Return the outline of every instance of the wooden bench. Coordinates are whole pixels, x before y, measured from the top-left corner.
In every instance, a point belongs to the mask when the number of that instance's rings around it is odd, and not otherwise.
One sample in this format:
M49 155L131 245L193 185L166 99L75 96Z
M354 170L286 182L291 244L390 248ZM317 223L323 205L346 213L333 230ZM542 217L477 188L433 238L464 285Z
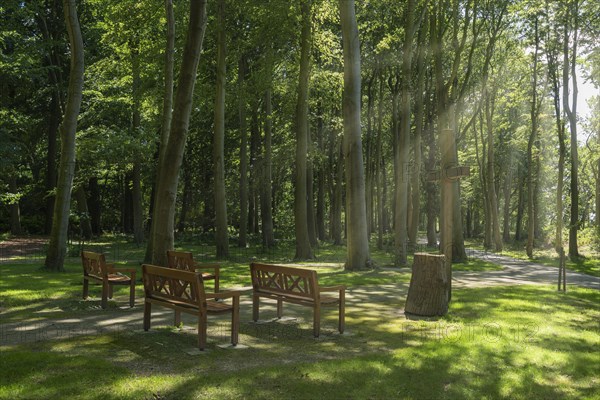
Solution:
M104 310L107 305L107 299L112 299L113 295L113 286L117 285L130 286L130 307L134 307L135 293L135 280L136 270L132 268L114 268L114 264L107 264L103 254L87 251L82 251L81 254L83 269L83 299L88 298L89 282L91 280L102 284L102 295L101 306ZM124 272L129 273L131 276L123 275Z
M214 292L219 292L220 270L220 264L196 263L193 259L193 254L189 252L168 250L170 251L167 251L168 267L183 270L195 272L195 271L208 270L212 272L202 272L202 276L203 280L214 280Z
M203 279L200 272L192 272L144 264L142 267L145 296L144 309L144 328L146 332L150 328L152 304L170 308L176 311L189 313L198 317L198 346L200 350L205 350L207 334L207 315L232 313L231 343L235 346L238 342L239 322L239 297L242 292L236 291L222 292L207 294L204 289ZM232 298L232 304L210 300L217 297L221 299Z
M205 263L201 264L197 263L193 260L193 254L190 252L168 250L167 253L168 267L180 270L195 272L201 271L202 280L214 280L214 291L216 294L219 290L220 274L220 264L211 264ZM176 310L175 313L175 320L174 325L177 326L180 322L180 312Z
M313 332L315 337L319 337L320 331L320 311L322 306L338 306L339 312L338 328L340 333L344 333L345 321L345 286L319 287L316 271L305 269L258 263L252 263L250 266L253 289L253 320L257 322L259 314L259 303L260 297L266 297L277 301L277 317L282 318L282 302L287 302L307 306L313 308ZM324 296L320 293L339 291L339 296Z

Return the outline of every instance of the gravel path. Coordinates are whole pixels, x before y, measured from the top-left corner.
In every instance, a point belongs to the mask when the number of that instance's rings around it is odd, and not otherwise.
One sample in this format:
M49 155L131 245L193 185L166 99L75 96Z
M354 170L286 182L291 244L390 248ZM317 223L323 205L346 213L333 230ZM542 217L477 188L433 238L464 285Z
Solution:
M453 282L456 286L475 287L491 286L495 285L532 284L552 284L557 285L558 281L558 268L534 263L528 261L515 259L510 257L482 251L474 250L469 250L469 256L503 266L503 270L495 271L469 272L461 271L453 272ZM579 286L600 290L600 278L585 274L574 272L566 270L566 279L567 285L572 284Z

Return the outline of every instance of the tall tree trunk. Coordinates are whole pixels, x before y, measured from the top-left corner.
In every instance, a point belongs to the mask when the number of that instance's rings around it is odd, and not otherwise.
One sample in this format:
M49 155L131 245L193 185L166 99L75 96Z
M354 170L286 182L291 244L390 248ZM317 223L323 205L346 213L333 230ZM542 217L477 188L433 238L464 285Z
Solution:
M296 162L294 206L294 210L296 245L295 259L311 259L314 257L310 242L308 231L307 214L307 149L308 115L308 102L311 36L311 0L301 0L302 21L301 42L300 71L296 112Z
M174 66L175 24L173 4L173 0L165 0L165 10L167 25L167 29L164 70L164 90L160 141L158 145L158 159L155 170L155 176L157 179L160 175L160 167L164 163L164 159L170 132L173 108ZM149 222L150 226L150 234L147 243L144 262L148 263L152 261L154 244L153 225L157 192L156 178L152 192L151 205L149 214L151 217Z
M84 63L83 40L79 23L75 2L68 0L63 0L63 8L70 44L71 60L67 102L63 120L60 131L61 141L61 153L55 203L54 208L52 229L46 257L44 265L45 269L56 271L64 271L63 265L66 251L68 224L71 194L73 181L76 155L75 151L76 143L75 139L78 119L82 98Z
M318 153L320 157L316 158L319 160L317 166L317 204L316 213L317 233L318 239L322 241L326 239L325 222L325 169L324 164L321 160L321 155L325 155L324 139L323 116L323 111L321 102L319 102L317 108L318 115L317 118L317 139Z
M11 235L21 235L22 233L21 223L20 216L20 212L19 199L13 201L10 205L11 223ZM9 191L14 194L18 194L18 188L15 174L12 174L9 180Z
M517 213L515 227L515 241L519 242L522 240L523 226L523 219L525 208L525 193L527 189L526 186L526 177L527 173L526 168L524 168L519 164L517 176L518 178L518 196Z
M53 214L55 197L53 193L56 186L57 174L56 175L57 140L60 122L61 109L56 91L53 90L50 105L50 113L48 123L48 141L46 167L46 178L45 187L46 191L45 196L46 201L45 224L45 232L50 233L52 225L52 218Z
M97 177L91 177L88 182L88 186L90 191L90 195L88 205L90 214L90 218L92 229L92 233L95 235L102 235L101 212L101 207L100 190Z
M358 270L370 267L369 245L367 231L364 172L361 137L361 123L360 119L361 95L360 46L355 11L354 0L340 0L340 17L342 32L344 67L343 117L344 125L344 152L346 175L346 207L347 229L347 260L345 270Z
M374 100L373 86L377 72L375 70L370 77L367 84L367 130L365 138L366 150L366 196L367 232L369 239L373 230L374 220L373 221L374 198L373 194L374 190L374 176L373 169L374 164L373 160L374 152L373 136Z
M410 147L410 104L411 100L410 95L410 87L412 67L412 43L415 29L413 19L415 4L415 0L408 0L404 17L406 26L405 25L404 45L402 49L402 79L400 87L400 124L398 132L399 134L396 141L396 156L398 160L395 165L399 168L396 174L396 210L394 226L395 230L396 266L406 265L407 259L408 225L408 184L411 175L410 172L409 153Z
M255 99L252 105L252 111L250 131L250 176L249 183L248 228L251 233L258 233L259 228L258 215L259 202L258 199L258 186L260 185L259 166L258 162L260 149L260 144L259 107L259 102Z
M398 174L401 173L399 164L400 158L398 154L398 139L400 135L400 109L399 105L400 91L400 75L397 69L390 76L388 79L388 86L390 90L392 103L391 124L391 133L392 141L391 145L392 149L393 165L393 185L392 202L391 206L392 210L393 222L394 229L396 229L396 225L398 209L397 199L398 199L397 191L400 189L397 183L399 179ZM395 242L399 241L397 235L395 235ZM397 248L395 251L398 252Z
M417 246L420 211L420 201L421 189L420 185L422 156L421 141L423 128L424 112L424 99L425 69L425 39L427 31L427 24L423 23L419 31L418 38L419 46L417 56L417 71L418 73L416 87L415 110L415 134L413 147L414 151L414 163L412 169L411 185L412 193L412 215L411 219L412 223L409 227L408 237L410 242L413 246Z
M160 173L157 184L157 193L153 226L154 243L152 260L155 265L166 265L166 251L172 249L174 244L174 219L179 170L182 162L184 146L187 138L193 93L206 24L206 0L190 0L190 17L188 31L174 104L171 128L164 156L163 163L159 168Z
M479 174L482 190L482 194L484 206L484 215L485 221L483 245L485 249L490 249L492 246L492 226L491 211L489 190L487 169L489 167L486 161L487 157L486 144L484 136L483 118L481 115L481 111L478 111L479 117L479 130L475 127L475 143L476 157L479 169ZM480 155L478 141L478 136L481 135L482 153L480 158Z
M330 210L331 214L330 223L330 234L334 245L342 245L342 223L341 219L343 194L342 192L343 170L343 150L341 145L333 128L330 132L330 147L329 151L330 179L330 200L331 206Z
M427 227L427 246L432 247L436 247L438 243L436 232L436 220L439 213L437 205L438 194L437 191L437 185L431 181L426 182L426 205ZM427 135L428 146L427 169L429 171L435 171L436 143L432 121L431 122L429 114L425 131Z
M183 185L183 189L182 198L179 216L179 220L177 226L177 232L184 233L187 225L187 218L188 214L192 201L192 172L187 162L182 165Z
M533 55L532 99L531 106L531 131L528 142L527 153L527 173L528 201L527 205L528 223L528 235L526 249L527 256L533 259L533 251L535 235L534 196L535 196L534 185L534 159L533 148L537 140L538 132L539 114L538 85L538 62L539 42L538 19L536 15L535 24L535 49Z
M335 245L342 245L343 241L342 237L345 231L345 226L342 219L344 192L343 194L345 170L344 169L344 162L343 141L340 140L337 146L337 157L336 174L334 198L334 202L335 206L334 211L333 228L332 226L333 236L333 241Z
M307 179L306 183L307 197L307 225L310 244L315 249L318 245L316 227L315 215L314 192L314 181L313 148L311 134L310 124L308 124L307 137L307 152L309 156L307 159Z
M510 242L510 220L511 210L510 208L511 190L513 178L512 160L513 158L512 153L509 153L507 167L508 169L504 180L503 191L504 202L503 207L503 234L502 238L504 242Z
M498 203L495 184L494 157L493 117L494 109L494 104L493 93L486 89L485 92L486 101L485 106L486 121L488 137L487 175L488 174L487 180L488 184L487 191L489 198L490 213L494 247L494 251L501 252L503 247L498 214Z
M577 128L577 108L578 92L576 72L576 65L578 38L579 8L578 0L572 4L573 10L569 9L567 13L567 19L564 30L563 55L563 108L569 122L571 147L570 152L571 160L570 167L571 179L570 183L571 199L569 235L569 257L576 260L579 256L578 246L579 210L578 157ZM570 18L572 18L574 25L572 29L573 35L571 49L569 49L569 26ZM569 104L569 80L573 81L572 82L571 104ZM569 79L569 68L571 75Z
M137 245L141 245L144 239L144 221L142 201L141 176L141 164L140 157L134 156L132 176L132 197L133 225L134 239ZM139 45L135 39L131 47L132 69L132 75L133 81L132 94L133 100L132 131L133 137L137 137L141 124L141 82L140 78Z
M247 63L245 55L241 55L238 66L238 94L240 145L240 179L239 183L240 209L239 234L238 247L246 248L247 244L248 218L248 142L246 116L245 81L245 76L247 67Z
M226 76L226 47L225 24L225 0L218 0L217 54L216 89L215 105L214 128L213 158L214 166L215 202L215 230L216 252L217 258L223 258L229 256L228 235L227 206L225 184L224 149L225 129L225 98Z
M598 233L597 237L600 238L600 154L598 154L596 173L596 182L595 199L595 203L596 207L595 208L596 212L595 213L597 233ZM600 147L600 126L597 133L598 144ZM600 111L600 101L598 104L598 111Z
M54 45L49 46L47 56L48 73L48 78L53 87L49 109L47 125L48 133L48 142L46 158L45 203L45 221L44 232L48 235L51 231L55 197L54 193L57 183L57 167L56 163L57 155L57 140L59 133L59 128L64 109L64 99L62 93L63 88L62 67L60 58L58 54L64 50L57 44L62 42L62 26L59 22L60 7L58 5L58 1L54 1L54 7L50 7L51 19L49 25L44 13L38 13L38 24L42 33L43 38L49 43L55 43Z
M92 238L92 228L90 219L90 215L88 207L88 203L86 191L81 184L75 191L75 196L77 203L77 208L79 216L79 222L80 226L81 234L84 239L89 240Z
M597 233L597 237L600 238L600 154L597 154L598 160L597 158L596 177L595 200L595 213ZM599 149L600 147L600 123L596 127L597 131L596 133ZM600 100L596 104L597 109L596 112L600 115Z
M564 254L563 239L564 213L563 204L564 182L564 171L566 154L565 135L565 125L562 116L560 93L558 57L558 52L551 44L550 36L553 31L548 31L548 36L546 52L549 82L552 95L555 115L555 121L559 147L558 174L556 200L556 213L555 248L556 252L560 255Z
M467 208L465 219L466 225L466 237L468 238L472 238L473 236L473 231L472 227L473 223L473 205L472 201L469 201Z
M377 211L378 219L377 223L378 227L377 232L377 248L382 251L383 248L384 220L384 214L386 198L384 190L385 186L384 175L385 165L383 161L383 131L382 124L383 126L384 88L384 81L383 70L380 66L379 71L379 87L378 100L377 123L376 157L375 164L376 162L377 198Z
M263 170L261 202L262 232L263 247L270 248L274 246L275 242L273 228L273 218L272 211L273 207L272 194L272 99L272 90L270 86L265 93L265 110L264 135L264 147Z
M131 181L132 175L131 170L125 174L122 175L121 186L122 190L121 209L121 226L122 232L129 234L133 232L133 214L132 207L133 203L132 198Z

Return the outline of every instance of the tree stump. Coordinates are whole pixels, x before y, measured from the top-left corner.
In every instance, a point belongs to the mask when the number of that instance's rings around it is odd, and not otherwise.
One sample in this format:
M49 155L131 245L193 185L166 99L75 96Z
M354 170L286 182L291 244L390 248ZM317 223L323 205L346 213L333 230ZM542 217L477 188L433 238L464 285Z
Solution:
M405 307L405 313L423 316L441 316L446 314L448 310L448 281L445 264L445 255L421 253L415 253L411 279Z

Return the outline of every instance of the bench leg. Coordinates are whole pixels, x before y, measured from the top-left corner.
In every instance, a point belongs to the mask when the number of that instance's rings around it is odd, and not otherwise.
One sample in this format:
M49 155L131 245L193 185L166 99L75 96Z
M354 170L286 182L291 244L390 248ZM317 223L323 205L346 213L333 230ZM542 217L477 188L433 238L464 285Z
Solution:
M219 280L220 280L218 275L215 276L214 291L215 293L219 292Z
M338 327L340 334L344 334L345 324L345 293L341 291L340 295L339 308L339 327Z
M315 338L318 338L320 335L320 308L318 305L314 307L313 326L313 333Z
M144 306L144 314L143 325L144 331L148 331L150 327L151 321L151 303L145 301Z
M206 314L204 314L198 317L198 342L199 350L203 351L204 350L206 346L207 334L207 318Z
M109 291L109 286L108 282L104 282L102 286L101 309L106 309L107 305L107 299Z
M135 281L136 280L132 279L130 285L130 307L133 307L135 302Z
M280 299L278 299L277 302L277 318L280 319L281 319L282 315L282 307L283 301Z
M259 296L255 295L253 295L253 321L256 322L258 321L259 315Z
M235 296L233 298L232 321L231 343L234 346L238 344L239 328L239 297Z
M114 288L113 285L109 285L108 296L109 299L112 299L113 297L113 292Z
M83 299L85 299L88 297L89 287L89 283L88 279L84 278L83 283Z
M174 326L179 326L181 322L181 312L177 310L175 311L174 312Z

